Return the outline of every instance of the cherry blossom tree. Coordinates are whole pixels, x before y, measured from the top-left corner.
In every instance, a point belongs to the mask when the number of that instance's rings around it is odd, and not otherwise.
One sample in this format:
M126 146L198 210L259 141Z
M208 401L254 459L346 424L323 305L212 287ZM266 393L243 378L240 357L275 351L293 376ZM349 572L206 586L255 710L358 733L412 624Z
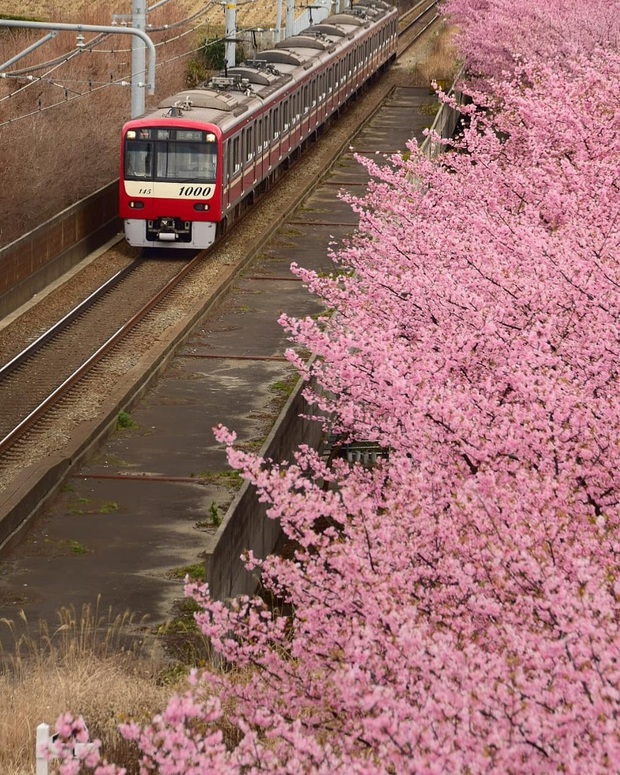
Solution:
M557 63L560 68L563 62L576 56L591 54L598 47L617 51L620 44L620 18L608 0L588 0L582 3L571 0L510 0L444 0L441 7L459 30L457 41L460 52L466 61L469 76L494 77L502 78L521 62L534 60Z
M507 0L449 0L469 56L478 40L478 69L487 81L466 110L466 128L437 161L426 160L410 142L410 154L377 163L362 159L373 178L365 197L346 197L360 218L359 234L333 256L338 271L329 279L300 268L294 269L332 313L321 320L281 318L293 341L317 355L309 364L288 353L308 380L307 392L342 438L370 440L384 448L388 456L372 469L337 459L330 467L312 450L302 446L290 463L264 461L235 449L233 433L220 427L215 434L229 449L229 461L252 481L295 547L293 557L245 557L279 605L246 596L226 603L210 599L208 589L187 585L202 610L196 619L229 669L194 672L187 696L177 698L149 725L124 727L143 752L143 772L482 773L606 773L620 769L620 508L620 402L618 398L620 347L620 111L615 89L620 77L620 54L602 25L599 0L585 0L571 16L566 2L519 3L519 21L508 23L516 4ZM482 45L490 33L513 53L517 27L529 36L527 56L513 57L500 78L498 59ZM222 728L223 707L237 737L225 744ZM561 58L548 62L544 52L565 38ZM588 44L576 21L591 9ZM121 772L100 764L99 775Z

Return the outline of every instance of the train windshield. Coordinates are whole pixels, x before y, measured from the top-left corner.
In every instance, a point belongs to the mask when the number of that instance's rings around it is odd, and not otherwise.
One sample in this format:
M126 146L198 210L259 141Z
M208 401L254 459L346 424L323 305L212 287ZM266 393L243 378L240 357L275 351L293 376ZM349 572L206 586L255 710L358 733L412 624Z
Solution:
M215 182L217 167L217 137L212 133L199 130L160 129L141 129L128 131L125 142L125 175L126 179L196 182Z

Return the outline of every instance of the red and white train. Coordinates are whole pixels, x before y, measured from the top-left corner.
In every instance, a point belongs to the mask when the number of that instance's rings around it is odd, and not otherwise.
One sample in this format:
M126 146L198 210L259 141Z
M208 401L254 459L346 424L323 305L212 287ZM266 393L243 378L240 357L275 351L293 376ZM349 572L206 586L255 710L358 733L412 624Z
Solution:
M240 211L242 203L273 180L284 161L305 145L306 141L377 72L396 57L398 10L382 0L359 0L355 6L322 21L260 53L259 58L228 69L227 75L213 78L204 87L183 91L163 101L156 111L125 124L122 133L120 184L120 216L124 221L126 239L131 245L146 247L208 248Z

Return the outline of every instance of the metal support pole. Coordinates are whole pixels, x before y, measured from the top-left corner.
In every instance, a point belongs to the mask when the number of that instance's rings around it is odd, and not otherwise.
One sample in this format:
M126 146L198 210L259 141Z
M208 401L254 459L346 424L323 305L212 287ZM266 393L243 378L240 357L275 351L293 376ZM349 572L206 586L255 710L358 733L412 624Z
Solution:
M153 5L147 8L147 13L156 9L168 3L171 0L159 0L159 2L157 2Z
M290 37L294 35L295 11L295 4L294 0L287 0L286 13L286 19L285 36L286 38Z
M227 68L235 67L236 61L236 0L229 0L226 2L225 19L226 26L225 37L225 58Z
M281 40L282 28L282 0L277 0L276 28L276 42L279 42Z
M0 27L6 27L53 30L59 31L94 32L113 34L130 34L141 38L144 42L149 50L148 82L146 85L149 94L154 94L155 86L155 77L156 55L155 47L149 36L143 31L138 29L112 26L86 25L74 24L39 22L29 22L25 21L0 19Z
M47 34L41 39L25 49L19 54L15 56L6 62L0 65L0 72L4 70L25 56L52 39L57 36L57 31L54 31Z
M135 118L145 113L145 94L144 90L145 86L144 80L145 76L145 46L143 40L135 36L132 40L132 63L131 86L131 118ZM143 32L146 30L146 10L144 0L132 0L132 27Z

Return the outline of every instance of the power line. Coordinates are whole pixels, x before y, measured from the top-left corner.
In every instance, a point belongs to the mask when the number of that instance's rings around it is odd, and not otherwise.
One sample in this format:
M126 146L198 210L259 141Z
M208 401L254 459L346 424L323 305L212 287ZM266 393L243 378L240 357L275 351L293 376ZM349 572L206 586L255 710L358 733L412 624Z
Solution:
M9 99L20 93L31 86L39 83L57 68L69 61L80 53L78 49L68 55L63 61L57 64L49 70L42 76L35 77L33 76L25 76L28 78L29 82L14 92L4 97L0 98L0 103ZM13 74L5 74L4 77L9 77Z
M0 98L0 103L4 102L21 93L32 86L43 83L65 89L65 100L53 104L43 108L39 103L37 110L0 122L0 127L8 125L59 106L84 96L89 96L101 89L116 85L131 85L122 77L113 79L109 82L97 81L90 79L62 79L68 83L88 83L89 88L87 92L79 93L74 90L48 78L53 71L70 61L86 49L91 53L105 53L109 54L128 53L132 49L103 50L92 48L114 33L100 33L88 43L76 50L50 61L8 73L0 74L5 78L27 78L29 82L10 94ZM175 29L190 23L214 6L218 4L217 0L213 0L188 18L176 23L157 28L149 28L149 31L157 32ZM157 68L168 64L203 50L204 44L172 57L164 61L155 63ZM153 44L158 47L168 45L194 32L204 25L200 24L170 39ZM30 73L51 65L50 69L41 76L31 76ZM246 5L255 2L255 0L248 0L237 5ZM74 96L68 97L68 91L73 92ZM210 41L209 46L219 40ZM95 83L100 84L93 89Z
M65 56L67 56L63 54L51 60L24 68L19 69L6 74L8 76L26 74L54 65L59 62L62 63L66 61ZM93 46L105 39L108 35L105 33L101 33L83 46L81 50L86 50L91 51Z
M36 110L30 112L8 120L0 122L0 127L6 126L17 122L23 119L31 117L68 103L85 96L89 96L97 92L115 85L129 86L130 82L123 79L118 79L116 80L101 86L99 86L86 93L76 93L75 96L66 98L66 99L45 107L40 107Z
M66 81L69 83L88 83L90 87L88 91L80 93L73 91L74 96L66 96L65 99L44 107L39 107L35 110L4 121L0 123L0 127L6 126L66 104L82 97L88 97L106 88L113 86L129 86L130 82L121 77L109 82L99 82L74 79ZM5 101L29 86L42 83L47 83L62 88L67 88L62 84L54 82L44 76L40 76L17 91L12 94L0 99L0 102ZM168 64L200 51L204 49L203 44L196 48L157 63L155 67L162 67ZM221 41L225 38L219 38L209 42L209 46ZM95 83L101 84L92 88ZM73 56L79 54L79 52L74 52Z

